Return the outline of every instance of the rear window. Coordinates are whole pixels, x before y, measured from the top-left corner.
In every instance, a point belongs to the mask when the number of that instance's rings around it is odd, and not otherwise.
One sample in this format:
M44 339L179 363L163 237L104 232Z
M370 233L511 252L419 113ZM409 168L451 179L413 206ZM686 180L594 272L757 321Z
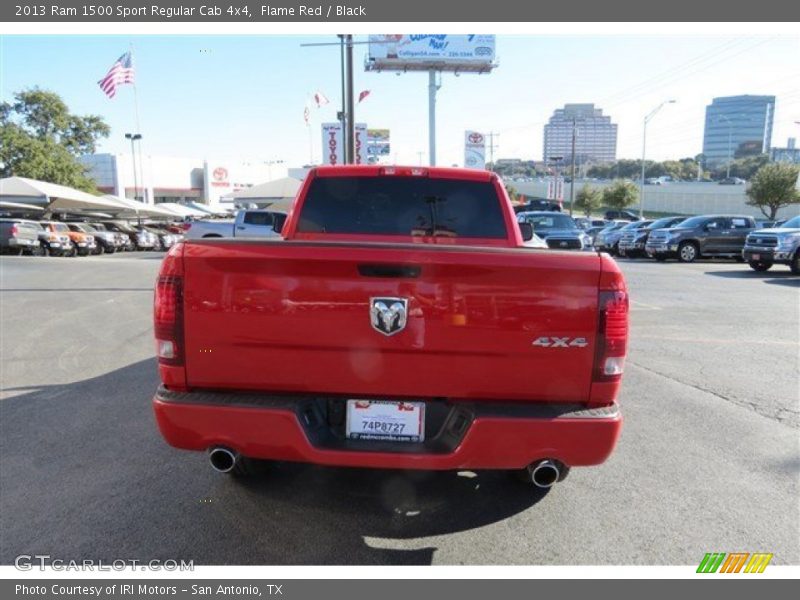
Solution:
M244 216L243 222L246 224L262 226L271 226L273 221L271 213L266 212L246 212Z
M307 194L296 230L301 233L317 233L416 236L430 235L475 238L506 238L506 227L494 185L490 182L465 181L421 177L386 176L382 177L322 177L313 180Z

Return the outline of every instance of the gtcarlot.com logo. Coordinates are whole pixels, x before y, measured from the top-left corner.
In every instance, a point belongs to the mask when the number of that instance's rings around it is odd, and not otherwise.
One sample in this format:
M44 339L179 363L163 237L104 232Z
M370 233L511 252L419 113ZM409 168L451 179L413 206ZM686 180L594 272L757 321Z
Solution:
M186 561L170 559L162 560L156 559L144 561L136 559L118 559L109 561L89 559L73 560L54 559L49 555L20 555L15 558L14 565L16 569L24 571L51 569L55 571L123 571L127 570L140 571L194 571L193 560Z
M773 556L773 553L706 553L703 559L697 569L696 573L763 573Z

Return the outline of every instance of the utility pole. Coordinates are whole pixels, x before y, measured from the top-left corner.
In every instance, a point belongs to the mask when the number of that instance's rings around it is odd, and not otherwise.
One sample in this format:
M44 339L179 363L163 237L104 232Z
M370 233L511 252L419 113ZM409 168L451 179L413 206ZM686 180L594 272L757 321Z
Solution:
M346 37L346 71L347 103L346 144L348 159L347 164L355 164L355 126L354 103L353 64L353 36L349 33Z
M496 145L494 141L496 137L499 138L500 134L490 131L487 135L489 138L489 147L490 161L489 161L492 166L492 170L495 171L494 151L496 147L499 147L499 145Z
M576 157L576 141L577 133L576 120L573 116L572 123L572 132L571 155L571 170L570 193L570 205L569 214L571 218L573 216L574 194L575 175Z
M342 138L344 141L346 138L347 120L345 70L345 34L338 34L340 42L340 68L341 90L341 110L338 114L338 118L341 124ZM348 165L347 146L345 141L343 156L343 163Z

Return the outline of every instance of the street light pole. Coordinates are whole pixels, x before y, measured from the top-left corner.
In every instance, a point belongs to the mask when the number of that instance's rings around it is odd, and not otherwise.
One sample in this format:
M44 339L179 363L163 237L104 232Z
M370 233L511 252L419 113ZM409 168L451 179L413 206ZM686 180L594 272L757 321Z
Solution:
M673 99L664 101L660 104L648 114L645 116L643 126L643 141L642 152L641 169L640 192L640 204L639 215L640 219L644 219L644 196L645 176L646 142L646 133L647 125L652 118L657 114L664 105L677 102Z

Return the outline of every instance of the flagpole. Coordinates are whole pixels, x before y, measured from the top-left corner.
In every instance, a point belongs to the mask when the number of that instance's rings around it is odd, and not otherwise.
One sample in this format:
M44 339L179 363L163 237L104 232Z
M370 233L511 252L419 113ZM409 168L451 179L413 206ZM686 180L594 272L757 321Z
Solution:
M313 137L312 130L310 122L307 125L309 140L309 164L312 165L314 164L313 151Z
M136 131L140 136L138 140L139 144L138 149L139 171L142 180L143 200L143 204L148 204L147 189L145 182L142 158L142 142L140 122L139 104L138 99L138 91L136 81L137 77L135 71L134 74L133 86L134 98L135 124ZM131 59L134 69L136 69L136 63L134 59L134 47L132 41L129 46L129 50L131 55ZM136 156L132 156L132 160L136 160ZM137 195L136 190L133 196Z

